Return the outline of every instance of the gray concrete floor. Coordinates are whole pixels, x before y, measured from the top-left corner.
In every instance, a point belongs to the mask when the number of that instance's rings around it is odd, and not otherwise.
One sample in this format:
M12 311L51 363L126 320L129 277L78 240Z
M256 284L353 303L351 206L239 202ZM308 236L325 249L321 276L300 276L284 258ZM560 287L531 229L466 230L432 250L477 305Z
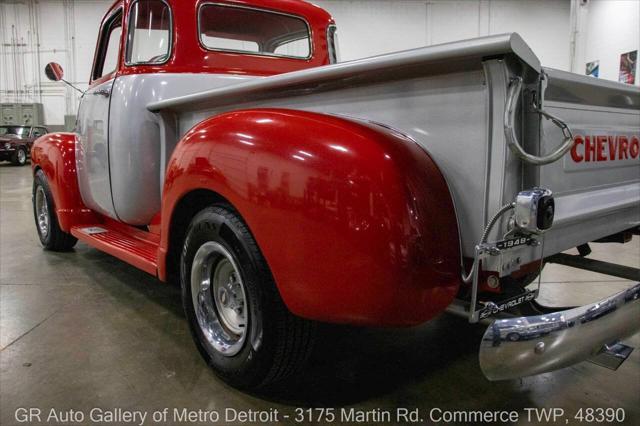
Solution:
M51 408L81 410L86 414L95 407L153 411L165 408L263 410L276 409L293 416L282 423L292 423L295 407L352 407L363 409L419 408L426 419L432 407L447 410L516 410L522 415L518 424L527 424L525 407L557 407L565 410L570 425L578 408L603 407L625 408L627 424L640 424L640 350L636 350L616 373L589 363L530 378L496 383L485 380L479 368L476 349L485 328L468 325L464 320L444 314L421 327L398 330L324 326L309 369L288 386L269 395L250 395L225 386L206 366L193 346L181 308L178 289L164 284L126 264L80 243L72 253L43 252L37 239L31 208L31 176L29 167L17 168L1 163L0 172L0 425L18 424L13 414L18 407L37 407L48 413ZM553 265L545 268L541 300L554 304L567 305L590 302L629 286L628 282ZM636 239L628 245L594 245L594 257L639 266L640 242ZM640 334L627 341L636 346L640 345Z

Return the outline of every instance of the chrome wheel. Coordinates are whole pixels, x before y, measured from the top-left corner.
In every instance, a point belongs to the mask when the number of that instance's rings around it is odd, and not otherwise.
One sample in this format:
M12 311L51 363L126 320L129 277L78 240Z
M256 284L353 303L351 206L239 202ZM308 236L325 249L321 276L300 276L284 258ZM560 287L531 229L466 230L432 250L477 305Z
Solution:
M216 242L207 242L200 247L195 255L191 270L191 296L198 325L204 336L209 346L224 356L233 356L240 351L246 339L248 319L248 310L245 290L239 270L230 252L223 246Z
M46 238L49 232L50 224L49 214L45 191L42 186L38 186L36 191L35 198L35 209L37 217L38 228L40 233L43 238Z
M17 152L17 157L18 163L22 165L26 163L27 154L26 153L23 149L19 149Z

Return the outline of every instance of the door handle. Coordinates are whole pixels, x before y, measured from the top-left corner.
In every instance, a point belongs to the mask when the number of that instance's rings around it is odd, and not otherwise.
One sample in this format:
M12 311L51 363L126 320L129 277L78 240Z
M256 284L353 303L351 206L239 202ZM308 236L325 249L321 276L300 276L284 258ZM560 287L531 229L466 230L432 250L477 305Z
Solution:
M112 90L106 89L100 89L93 92L91 92L95 95L99 95L103 96L107 98L110 97L111 91Z

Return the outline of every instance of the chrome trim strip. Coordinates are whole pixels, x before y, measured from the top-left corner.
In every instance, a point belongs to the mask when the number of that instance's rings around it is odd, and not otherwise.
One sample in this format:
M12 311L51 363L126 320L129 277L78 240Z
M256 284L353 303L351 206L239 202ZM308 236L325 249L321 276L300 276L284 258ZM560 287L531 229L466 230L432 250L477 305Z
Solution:
M479 358L482 371L489 380L506 380L539 374L559 369L588 359L599 354L610 344L640 331L640 282L632 287L596 303L549 314L496 320L490 325L485 333L480 347Z

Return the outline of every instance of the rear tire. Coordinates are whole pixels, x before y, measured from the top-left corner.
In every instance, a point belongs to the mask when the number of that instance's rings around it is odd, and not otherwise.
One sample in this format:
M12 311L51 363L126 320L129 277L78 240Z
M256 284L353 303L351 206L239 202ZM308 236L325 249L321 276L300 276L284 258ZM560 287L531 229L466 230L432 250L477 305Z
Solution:
M229 205L219 204L203 210L194 217L188 229L181 257L181 282L183 303L190 330L200 353L212 369L225 381L235 387L243 389L258 389L279 382L297 372L303 367L312 349L315 324L291 314L283 303L269 269L252 236L240 217Z
M19 147L14 153L11 160L12 164L18 166L23 166L26 164L27 160L27 152L25 148L23 147Z
M73 248L78 240L70 234L61 230L55 212L55 207L53 203L53 199L46 176L42 170L38 170L34 178L32 201L36 227L40 241L45 249L55 251L67 251Z

